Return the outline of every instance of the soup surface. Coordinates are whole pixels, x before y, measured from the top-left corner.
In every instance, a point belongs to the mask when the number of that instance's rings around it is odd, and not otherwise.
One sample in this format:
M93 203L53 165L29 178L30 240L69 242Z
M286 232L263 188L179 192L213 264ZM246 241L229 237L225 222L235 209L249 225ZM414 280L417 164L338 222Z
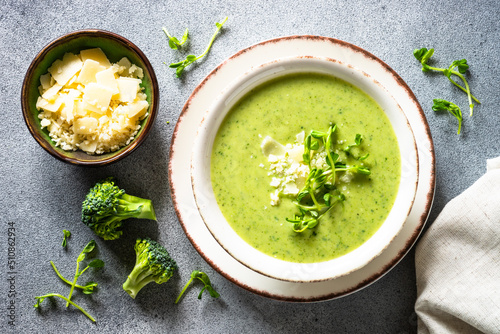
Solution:
M217 202L223 214L233 229L248 243L260 251L276 258L292 262L308 263L326 261L343 255L357 248L374 234L386 218L394 202L399 184L401 167L399 147L392 127L384 112L372 98L356 87L342 80L328 75L309 73L300 73L277 78L252 90L236 103L221 125L214 142L211 159L211 181ZM282 197L278 205L270 205L270 194L276 190L270 184L269 163L260 146L264 137L269 136L283 144L295 142L297 133L305 131L306 135L312 130L326 131L330 124L337 124L335 138L339 149L355 142L356 133L364 136L359 150L370 155L362 163L371 170L371 175L355 175L351 178L338 177L337 188L346 196L343 205L336 205L322 218L317 226L300 233L294 232L286 218L292 218L298 211L293 203L293 197ZM360 163L352 158L346 158L346 164Z

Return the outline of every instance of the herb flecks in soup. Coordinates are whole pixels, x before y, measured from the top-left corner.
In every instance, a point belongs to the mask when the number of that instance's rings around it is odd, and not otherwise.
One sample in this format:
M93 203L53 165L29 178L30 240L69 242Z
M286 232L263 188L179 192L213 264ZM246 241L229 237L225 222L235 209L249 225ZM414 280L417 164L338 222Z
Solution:
M372 236L385 220L394 202L399 184L401 167L399 147L392 127L384 112L373 99L359 89L344 81L328 75L308 73L300 73L278 78L253 89L234 105L221 125L214 142L211 159L211 176L213 189L220 209L232 228L248 243L262 252L274 257L288 261L305 263L326 261L343 255L357 248ZM279 198L279 205L271 205L269 194L275 192L272 175L268 175L269 160L262 152L261 144L267 135L278 143L300 143L297 133L309 133L314 129L324 129L328 123L337 125L333 138L345 165L360 165L359 159L369 152L369 156L362 164L372 172L369 176L358 173L339 173L335 181L336 189L346 198L341 205L334 205L314 228L305 230L301 233L294 232L285 218L289 218L298 210L291 197L285 196ZM358 133L363 135L362 146L356 145Z

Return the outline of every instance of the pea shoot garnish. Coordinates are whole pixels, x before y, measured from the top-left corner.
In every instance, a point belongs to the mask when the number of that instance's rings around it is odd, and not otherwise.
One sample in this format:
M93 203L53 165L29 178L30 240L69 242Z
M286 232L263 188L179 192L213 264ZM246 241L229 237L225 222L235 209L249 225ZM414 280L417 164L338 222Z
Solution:
M36 302L34 305L35 308L39 309L41 308L41 304L44 300L46 298L58 297L64 300L69 304L73 305L75 307L79 310L93 322L97 321L86 311L80 306L61 294L54 293L51 293L40 296L35 296Z
M61 245L64 249L67 245L67 239L71 236L71 232L67 230L63 230L63 240Z
M334 133L337 129L336 125L331 125L327 132L323 132L314 130L304 138L304 148L303 161L309 168L309 172L305 184L296 196L294 203L300 212L295 214L293 218L286 218L287 221L293 224L293 230L300 233L317 226L320 220L336 205L345 201L345 195L340 192L336 186L337 179L336 174L339 172L346 172L366 175L370 175L371 171L367 167L360 165L348 165L342 161L339 154L335 152L334 141ZM352 148L360 146L362 141L362 135L356 134L355 143L346 147L342 150L346 157L351 156L360 162L368 157L368 153L359 157L352 152ZM312 163L320 150L325 152L324 164L320 167Z
M91 267L94 268L100 268L104 267L104 262L99 259L95 259L90 262L83 270L79 270L80 266L80 262L84 260L88 254L94 251L96 244L94 240L91 240L84 248L78 257L76 261L76 267L74 279L72 283L71 282L71 287L70 292L67 299L66 307L68 307L70 303L71 297L76 286L76 283L78 279L85 271ZM84 288L84 291L91 291L88 289ZM93 286L92 281L88 286ZM93 287L92 290L93 292Z
M454 60L448 68L439 68L428 65L428 61L434 53L434 49L421 48L413 50L413 54L417 60L421 63L423 72L434 71L443 73L449 80L454 85L467 94L468 98L470 113L471 117L473 114L473 109L474 105L473 100L479 105L480 101L476 97L472 95L469 85L463 74L465 74L469 68L469 66L466 59ZM433 110L447 110L459 120L459 128L458 133L460 133L462 118L461 111L457 105L446 100L436 99L434 102ZM463 86L453 80L452 76L455 76L461 79L464 85Z
M192 54L187 56L185 60L175 63L171 63L168 67L176 69L176 76L179 78L182 74L185 68L206 55L209 51L214 41L225 22L227 21L228 17L224 17L226 18L221 22L215 22L216 30L211 38L207 47L204 52L200 56L196 56ZM179 46L167 32L166 33L169 38L169 45L178 47ZM183 44L182 40L178 44ZM187 38L187 30L186 32L186 40Z
M452 102L441 99L434 99L433 102L433 108L432 106L433 111L449 111L458 121L458 129L457 134L460 134L462 122L462 114L461 110L457 105Z
M90 268L101 268L104 266L104 262L99 259L95 259L88 263L84 269L80 271L80 262L84 261L87 256L94 251L96 244L94 240L91 240L84 248L76 260L76 270L74 279L71 281L65 278L58 270L53 261L49 262L57 275L62 281L71 286L69 294L67 297L57 293L50 293L39 296L35 296L36 301L35 308L40 309L41 307L41 303L47 298L52 298L56 297L66 301L66 307L72 305L75 307L88 317L92 322L96 321L89 313L80 306L71 300L72 295L75 288L80 289L85 294L92 294L95 290L98 284L92 281L88 282L84 285L77 284L77 280L84 272Z
M217 292L215 290L212 286L211 282L207 274L203 272L198 270L195 270L191 273L190 278L183 288L181 292L177 298L175 302L176 305L180 300L187 289L191 284L194 280L199 280L204 286L201 290L198 296L198 299L201 299L204 291L208 291L211 297L216 298L220 297L220 294Z
M169 39L168 43L170 48L174 50L177 50L187 41L189 33L187 28L186 28L180 41L175 37L170 35L166 28L164 26L162 29L168 38Z

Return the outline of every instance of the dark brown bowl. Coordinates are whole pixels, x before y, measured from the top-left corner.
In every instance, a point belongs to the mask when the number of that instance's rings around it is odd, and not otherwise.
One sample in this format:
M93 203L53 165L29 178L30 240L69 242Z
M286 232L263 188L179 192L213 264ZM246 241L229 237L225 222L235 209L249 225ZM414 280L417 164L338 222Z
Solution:
M146 138L156 118L159 101L159 91L156 76L150 62L141 50L134 44L123 37L111 32L100 30L93 29L76 31L62 36L51 42L40 51L31 63L25 76L22 88L21 102L24 119L29 130L37 142L48 152L55 157L65 162L77 165L90 166L102 166L120 160L135 150ZM36 107L36 102L39 95L40 76L46 73L53 62L57 59L61 59L66 52L79 53L82 49L100 47L112 63L118 62L125 55L130 61L143 69L144 77L141 84L147 96L147 100L150 106L148 117L141 121L141 128L133 140L127 145L114 152L97 155L90 155L80 150L74 151L66 151L56 146L49 136L47 129L42 129L40 124L39 113Z

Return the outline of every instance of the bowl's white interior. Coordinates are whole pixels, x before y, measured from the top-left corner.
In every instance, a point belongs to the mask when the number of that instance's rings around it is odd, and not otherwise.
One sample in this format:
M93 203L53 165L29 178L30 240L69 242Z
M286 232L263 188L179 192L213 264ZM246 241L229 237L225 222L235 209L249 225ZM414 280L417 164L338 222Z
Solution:
M278 279L299 282L321 281L345 275L365 265L384 250L401 229L412 206L418 181L418 158L414 137L404 113L389 92L373 78L349 65L331 59L303 57L280 59L253 69L230 84L213 103L200 126L195 142L191 164L192 186L199 212L209 230L222 247L238 261L259 273ZM218 207L211 184L210 169L212 146L219 127L228 112L236 102L252 89L269 80L289 74L301 72L330 74L356 86L372 97L386 113L394 129L400 147L402 171L399 188L394 205L387 218L378 231L365 243L348 254L332 260L316 263L291 263L271 257L255 249L244 241L229 225Z

